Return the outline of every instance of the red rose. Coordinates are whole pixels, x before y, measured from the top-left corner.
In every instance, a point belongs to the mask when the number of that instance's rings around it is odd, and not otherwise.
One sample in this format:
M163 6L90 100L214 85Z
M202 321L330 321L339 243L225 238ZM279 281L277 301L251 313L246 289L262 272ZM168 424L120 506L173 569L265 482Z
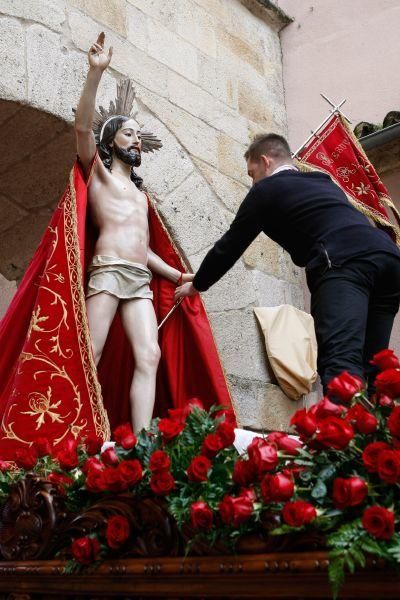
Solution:
M207 481L207 475L212 466L211 462L207 457L203 456L195 456L192 460L187 470L187 474L190 481L194 482L198 482Z
M85 440L85 444L86 450L89 455L92 455L99 454L101 450L101 448L103 444L103 439L99 436L93 433L92 433L87 436Z
M234 413L233 410L229 410L225 409L226 410L221 410L214 413L214 418L217 419L222 419L226 422L232 424L235 428L236 424L236 418Z
M289 500L293 496L294 490L294 484L292 478L282 473L278 473L273 475L267 474L261 482L261 493L265 502L281 502Z
M242 488L239 493L239 496L242 497L246 498L249 500L253 503L257 501L257 495L254 489L252 488Z
M175 483L174 479L172 475L169 471L154 472L150 481L150 486L153 492L158 495L168 495L175 487Z
M253 502L248 497L242 496L235 498L231 496L225 496L219 504L219 511L223 522L228 525L238 526L242 523L249 519L253 512Z
M242 459L238 459L234 465L232 477L233 482L237 484L242 486L246 486L253 482L256 476L256 470L255 466L252 462Z
M339 417L343 415L347 410L347 408L341 404L336 404L330 401L328 397L324 396L320 401L313 405L310 409L310 413L319 421L328 417Z
M158 424L158 428L162 435L165 442L169 442L181 433L184 428L185 424L177 420L167 419L169 418L165 418L160 420Z
M69 470L75 468L78 464L78 460L77 449L78 443L76 440L66 439L62 444L56 453L54 458L58 461L62 469Z
M81 564L87 565L93 563L96 559L101 547L99 542L97 539L88 537L82 537L75 540L72 544L71 549L72 555L75 560Z
M101 453L101 458L104 464L108 466L113 466L119 464L119 459L114 447L108 447L105 451Z
M359 377L352 375L346 371L345 371L338 376L334 378L329 382L327 387L328 391L328 395L338 398L345 403L349 403L352 399L354 395L364 389L365 385Z
M396 406L391 412L391 413L388 419L387 424L389 430L392 435L396 437L400 437L400 406Z
M189 414L196 408L204 411L205 410L203 402L198 398L194 397L187 401L187 404L184 410L188 414Z
M37 460L38 456L35 447L23 447L16 450L16 454L15 459L18 466L26 470L31 470L35 467Z
M354 436L354 431L350 424L341 418L333 417L328 417L319 423L319 431L317 435L316 440L324 446L330 448L337 450L345 449Z
M374 442L367 445L363 451L362 456L363 463L366 468L368 472L377 472L378 457L382 451L386 450L390 450L390 446L384 442Z
M395 516L393 512L385 508L378 506L373 506L365 509L362 518L362 524L365 530L372 536L378 539L389 540L394 535L395 521Z
M170 420L175 421L181 424L184 424L189 413L190 413L190 409L189 411L184 408L177 408L175 409L169 409L168 411L168 415Z
M393 407L395 404L393 399L385 395L381 395L378 402L380 406L385 407Z
M290 424L294 426L296 430L302 438L308 438L312 437L315 432L317 428L317 422L315 416L304 408L303 409L297 410L290 420Z
M47 480L57 487L61 495L65 495L65 488L73 483L73 479L64 474L60 473L52 472L47 476Z
M121 546L128 540L130 533L130 528L128 520L125 516L116 515L109 517L106 529L106 538L108 546L113 549L117 549Z
M111 467L107 467L102 473L104 480L105 489L108 491L117 492L125 491L128 486L127 482L122 477L119 468Z
M105 479L104 473L105 469L101 470L94 469L90 469L86 477L85 486L88 491L94 493L99 493L107 490L107 483Z
M377 468L378 474L381 479L387 483L392 484L396 483L400 481L400 450L383 450L378 457L377 464Z
M367 484L363 479L353 476L355 477L343 478L336 478L333 483L333 489L332 498L336 508L342 509L358 505L362 503L368 494L368 488Z
M143 476L142 466L139 460L135 459L130 460L125 460L120 462L117 468L121 479L126 482L128 486L132 486L137 484L142 480Z
M205 438L203 442L201 450L201 454L202 454L209 458L213 458L217 455L219 451L223 449L223 443L220 437L215 433L213 434L208 434Z
M249 459L254 465L259 476L263 475L266 472L274 469L278 463L279 460L276 448L261 437L255 437L247 448Z
M137 443L137 439L134 433L133 433L131 425L127 423L117 427L114 431L113 436L115 441L118 446L122 446L126 450L132 449Z
M47 438L43 437L39 437L34 440L33 445L33 446L37 453L38 457L42 457L44 456L51 455L52 451L52 446Z
M317 514L316 510L313 505L309 503L304 501L298 500L299 501L287 502L283 508L282 515L285 522L289 525L295 527L299 527L308 523L309 523L316 518Z
M399 360L392 349L386 349L381 351L374 355L370 363L376 366L380 371L384 371L389 369L393 369L400 368L400 364Z
M294 478L295 480L300 474L300 473L306 470L306 466L301 466L293 462L289 463L286 463L285 468L283 471L283 473Z
M192 504L190 508L190 514L191 524L193 528L198 529L211 529L213 524L213 513L211 509L206 502L202 501L197 501Z
M372 433L376 431L378 425L378 421L376 417L365 409L362 405L356 403L349 409L347 414L346 419L350 421L354 424L355 429L359 432L366 435Z
M9 471L9 470L11 466L10 462L6 461L0 459L0 470L1 472L5 472Z
M149 467L150 471L157 472L161 471L168 470L170 466L170 459L167 453L161 450L156 450L151 456L149 462Z
M282 432L271 432L267 437L267 441L272 444L276 445L278 449L287 454L294 455L298 455L298 448L302 447L302 443L297 439L293 438Z
M392 398L396 398L400 396L400 369L389 369L378 374L375 381L375 385L378 393L383 394Z
M105 468L105 466L102 461L101 461L96 457L91 456L87 459L82 466L82 472L86 475L91 471L95 470L99 471L103 471Z
M234 443L235 438L235 434L234 427L231 423L225 421L220 423L217 428L216 433L222 441L224 449L230 446Z

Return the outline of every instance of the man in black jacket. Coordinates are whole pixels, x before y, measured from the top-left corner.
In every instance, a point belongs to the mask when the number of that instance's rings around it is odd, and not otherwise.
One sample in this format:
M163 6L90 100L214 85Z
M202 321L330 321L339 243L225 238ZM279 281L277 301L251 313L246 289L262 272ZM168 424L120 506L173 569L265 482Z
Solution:
M296 265L306 268L307 283L311 293L311 312L314 318L318 347L318 369L325 391L328 382L344 370L372 383L373 369L369 362L374 353L388 347L391 331L400 300L400 251L387 233L372 226L366 217L349 203L343 191L325 174L318 172L302 173L293 164L287 140L276 134L263 134L254 140L245 154L249 174L254 184L242 203L229 229L206 255L192 282L177 288L176 299L205 291L230 269L258 234L262 231L286 250Z

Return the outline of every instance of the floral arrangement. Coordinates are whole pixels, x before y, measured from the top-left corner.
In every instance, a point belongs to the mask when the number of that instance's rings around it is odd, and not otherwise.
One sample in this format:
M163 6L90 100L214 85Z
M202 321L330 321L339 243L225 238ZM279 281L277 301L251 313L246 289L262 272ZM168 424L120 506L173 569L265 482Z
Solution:
M400 529L397 521L400 510L400 402L400 362L391 350L385 350L375 355L372 362L380 371L376 378L376 393L369 398L360 379L345 372L330 382L327 396L309 409L298 410L290 420L296 435L276 432L254 438L244 455L239 456L233 444L235 437L233 414L216 407L207 413L195 399L184 409L170 410L168 418L154 419L150 429L135 436L129 424L120 425L114 432L115 445L102 451L102 439L90 437L80 442L70 438L54 451L46 438L39 438L29 447L20 449L15 457L19 470L12 470L7 462L0 461L0 501L6 501L11 485L31 472L51 482L64 497L70 511L80 512L105 495L131 495L135 497L162 497L187 543L186 552L200 539L210 546L218 542L233 550L237 541L247 533L258 533L267 519L269 523L269 535L276 536L302 532L312 528L324 534L330 557L330 576L335 597L344 579L344 571L366 566L367 557L381 558L390 563L400 563ZM73 540L70 550L71 568L81 565L90 565L123 552L130 537L130 522L124 515L114 514L109 516L105 529Z

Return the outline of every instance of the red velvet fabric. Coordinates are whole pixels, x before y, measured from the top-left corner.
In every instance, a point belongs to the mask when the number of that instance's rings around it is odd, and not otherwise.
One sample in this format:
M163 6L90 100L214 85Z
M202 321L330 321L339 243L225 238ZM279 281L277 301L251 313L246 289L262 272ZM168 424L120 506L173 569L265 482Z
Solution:
M336 183L340 186L359 209L373 219L379 227L386 230L394 240L400 243L400 228L390 222L385 206L390 206L391 202L388 192L355 136L346 125L341 115L335 114L315 137L298 155L301 162L314 166L329 173ZM396 221L399 217L395 212Z
M117 314L110 331L97 374L92 355L85 307L84 290L86 266L93 250L94 233L86 217L87 201L87 188L80 166L76 163L71 173L69 185L54 213L50 223L0 326L0 459L13 460L17 448L30 444L36 437L47 436L57 445L68 436L81 437L93 431L107 440L114 426L129 419L129 389L134 368L131 350ZM183 407L193 397L199 398L207 408L216 403L232 409L230 396L207 316L200 295L184 300L160 331L161 360L158 372L155 415L166 415L168 408ZM150 246L155 253L180 270L184 270L184 265L157 212L149 199ZM155 275L152 283L155 309L159 323L173 305L174 284Z

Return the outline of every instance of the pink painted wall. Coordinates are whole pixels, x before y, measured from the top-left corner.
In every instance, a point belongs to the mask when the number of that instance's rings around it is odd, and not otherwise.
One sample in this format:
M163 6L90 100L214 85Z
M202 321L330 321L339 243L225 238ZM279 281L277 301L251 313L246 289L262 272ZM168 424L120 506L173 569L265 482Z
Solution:
M328 104L318 95L323 91L332 101L339 101L344 98L348 99L342 109L355 124L361 121L381 122L388 111L400 108L399 32L400 26L400 0L275 0L276 4L296 20L281 31L285 91L290 143L295 150L327 114Z
M328 114L329 106L320 96L321 91L333 101L347 100L342 109L355 126L361 120L380 124L388 111L400 109L400 70L398 66L399 48L400 0L275 0L276 4L290 16L294 18L294 22L281 31L284 82L286 106L288 117L288 138L293 151L303 143L310 133ZM400 173L387 174L383 179L399 209L400 207ZM391 345L400 355L400 313L394 324ZM305 290L306 299L309 293Z

